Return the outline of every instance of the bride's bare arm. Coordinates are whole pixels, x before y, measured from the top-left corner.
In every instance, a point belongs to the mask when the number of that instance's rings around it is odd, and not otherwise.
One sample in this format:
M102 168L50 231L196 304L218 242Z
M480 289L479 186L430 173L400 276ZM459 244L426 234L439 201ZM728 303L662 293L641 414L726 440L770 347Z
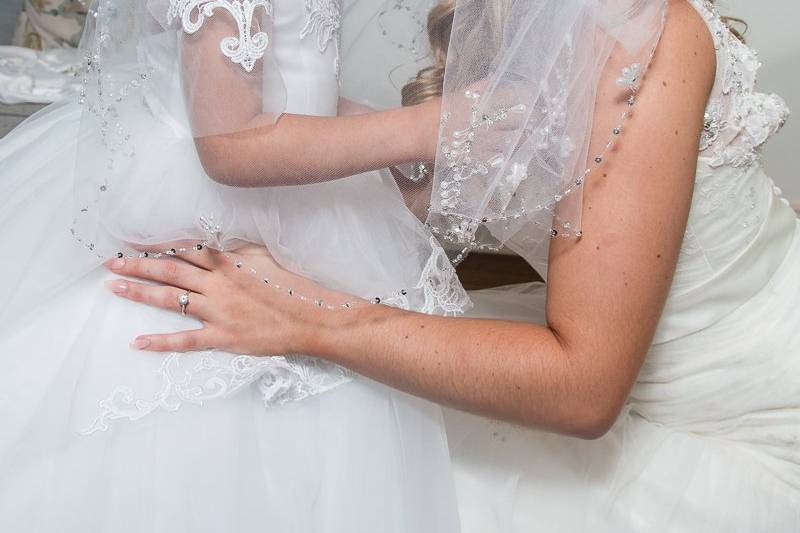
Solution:
M234 20L220 10L206 21L201 31L183 37L181 46L182 72L188 113L196 134L195 142L200 160L209 177L223 184L241 187L291 185L327 181L367 171L415 161L432 159L439 127L439 102L433 101L415 106L385 111L369 112L337 117L324 117L284 114L274 124L272 115L262 113L262 69L276 68L259 61L250 74L219 53L219 42L238 31ZM343 114L354 113L356 105L344 102ZM218 133L232 128L237 133Z
M501 321L440 318L370 304L345 312L324 311L248 285L247 276L234 276L236 268L209 262L199 274L188 266L166 273L158 262L134 260L114 268L120 273L150 278L204 293L195 310L207 327L199 332L138 338L139 348L162 351L185 350L211 346L258 354L300 351L327 358L374 379L438 402L494 417L588 438L598 437L608 430L625 402L650 345L672 281L691 201L703 112L714 78L714 47L703 22L685 1L672 2L667 28L630 123L617 149L586 185L582 240L554 240L551 253L546 326ZM174 309L176 292L131 283L118 292L131 299ZM597 119L595 146L602 145L613 125L603 112ZM612 112L617 104L613 94L600 94L597 105ZM603 85L613 87L613 78Z

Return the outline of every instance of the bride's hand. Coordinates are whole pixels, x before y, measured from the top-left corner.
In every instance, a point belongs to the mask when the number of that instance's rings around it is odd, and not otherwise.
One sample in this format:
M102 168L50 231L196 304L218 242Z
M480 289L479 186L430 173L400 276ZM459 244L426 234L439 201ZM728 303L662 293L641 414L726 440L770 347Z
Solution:
M328 290L307 279L289 272L279 266L263 247L247 246L232 252L221 253L207 248L169 259L127 258L109 260L105 266L118 275L159 283L155 285L120 279L107 282L108 288L118 296L147 305L180 312L179 297L188 292L190 299L185 312L203 323L202 329L165 334L148 334L137 337L130 345L136 349L159 352L180 352L210 349L219 349L228 352L263 356L290 353L313 353L317 336L323 330L331 312L320 307L319 302L348 302L345 295ZM310 299L303 301L300 295L307 295Z

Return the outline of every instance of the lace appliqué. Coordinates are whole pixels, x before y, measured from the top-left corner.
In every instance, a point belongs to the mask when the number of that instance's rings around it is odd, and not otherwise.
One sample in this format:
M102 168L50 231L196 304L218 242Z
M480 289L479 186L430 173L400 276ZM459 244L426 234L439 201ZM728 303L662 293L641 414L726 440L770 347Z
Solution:
M703 128L701 133L700 152L704 151L715 142L718 137L720 132L728 123L723 119L720 106L718 102L710 103L705 112Z
M158 391L150 398L136 398L130 387L118 387L110 397L100 402L101 412L81 434L88 435L109 429L114 420L136 421L158 410L176 411L184 404L203 405L206 401L230 397L252 384L256 384L266 408L278 406L291 402L299 401L331 390L352 380L355 375L350 371L326 361L303 356L270 357L238 356L232 358L212 352L183 354L173 353L166 358L157 373L160 379Z
M761 93L755 90L758 71L761 65L756 52L733 35L713 4L707 1L693 0L710 27L716 47L720 74L718 94L713 97L706 110L700 148L710 160L708 164L712 168L727 166L747 169L759 160L761 148L769 138L780 130L789 117L789 108L778 95Z
M430 237L430 244L432 252L421 274L419 282L414 288L413 294L422 294L423 299L418 305L412 306L408 292L404 290L394 294L381 303L408 310L414 309L421 313L456 316L463 313L470 304L470 299L460 282L456 271L443 249L439 244L435 237Z
M220 48L223 54L233 62L240 65L248 72L252 72L256 62L263 57L269 44L269 36L263 31L254 31L254 19L257 9L262 8L269 16L272 12L272 0L170 0L170 5L167 16L167 22L171 24L174 20L179 18L184 32L188 34L193 34L201 29L207 17L212 17L216 9L226 10L238 25L239 37L225 37L220 44Z
M788 107L782 98L774 94L754 93L749 93L740 96L733 103L733 116L732 123L738 131L736 142L730 144L718 152L709 164L712 168L727 165L735 167L749 167L760 158L760 149L770 137L778 132L788 119L789 114Z
M317 36L317 42L320 53L325 53L332 40L336 49L336 56L334 68L339 78L341 67L339 33L341 26L341 8L338 0L305 0L305 4L308 15L307 21L300 34L300 38L304 39L315 32Z

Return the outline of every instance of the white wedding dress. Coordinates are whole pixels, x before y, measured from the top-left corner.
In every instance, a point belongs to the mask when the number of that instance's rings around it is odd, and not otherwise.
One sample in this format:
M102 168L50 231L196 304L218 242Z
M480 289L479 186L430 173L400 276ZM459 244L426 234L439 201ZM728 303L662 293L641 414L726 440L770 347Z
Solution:
M114 297L102 284L113 277L103 266L98 247L79 234L71 235L76 166L105 165L106 131L83 133L80 102L52 105L0 140L0 381L0 532L130 532L421 533L454 533L460 527L440 407L356 376L330 364L300 357L253 358L217 352L162 354L137 352L127 346L136 335L197 328L194 319ZM158 74L135 85L142 98L118 98L117 113L127 119L126 175L134 176L107 224L114 231L142 236L143 242L194 231L198 223L219 240L265 242L278 258L293 269L353 293L383 295L404 287L389 304L434 313L457 313L469 302L441 248L407 209L389 174L373 173L302 188L239 190L212 182L204 174L184 118L165 111L168 103L182 99L177 58L156 55L162 35L141 42L138 52ZM329 116L337 113L338 23L338 2L273 1L271 45L287 90L286 112ZM99 187L100 195L113 193L114 183Z
M690 0L710 27L717 49L717 81L707 108L692 209L675 279L656 337L626 408L611 431L598 441L585 441L517 427L453 411L445 412L464 533L594 532L793 533L800 531L800 227L797 216L763 170L758 151L786 120L789 112L781 98L754 90L759 63L755 52L734 37L711 5L700 0ZM545 286L534 284L470 293L475 305L473 316L544 322Z

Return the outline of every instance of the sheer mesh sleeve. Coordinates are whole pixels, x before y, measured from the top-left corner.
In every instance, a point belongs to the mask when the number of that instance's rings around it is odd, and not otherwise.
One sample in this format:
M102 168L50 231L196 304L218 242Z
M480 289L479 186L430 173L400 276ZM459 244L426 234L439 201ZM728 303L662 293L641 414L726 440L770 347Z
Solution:
M286 96L280 73L272 52L272 3L268 0L172 0L167 9L166 21L169 27L177 28L177 48L180 60L182 86L193 136L200 137L231 133L273 124L284 109Z

